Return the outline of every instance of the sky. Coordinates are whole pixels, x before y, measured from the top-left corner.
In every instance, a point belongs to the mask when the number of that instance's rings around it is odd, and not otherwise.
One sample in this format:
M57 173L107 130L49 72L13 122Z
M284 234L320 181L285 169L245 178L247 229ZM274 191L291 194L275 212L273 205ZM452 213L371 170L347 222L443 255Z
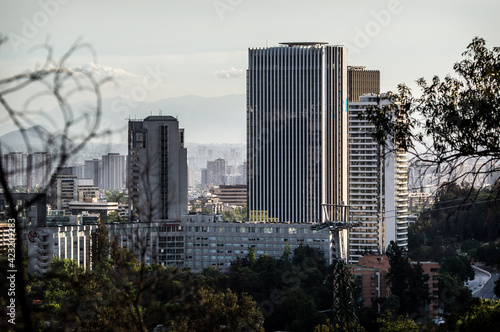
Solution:
M104 1L90 0L0 0L0 33L9 38L0 47L0 79L43 65L46 53L40 46L46 43L53 47L55 60L59 58L76 42L87 43L92 48L83 48L73 53L67 63L69 67L90 69L97 78L112 76L114 80L102 87L103 98L127 100L132 106L137 102L153 102L161 99L191 95L211 97L246 93L245 76L248 48L274 46L287 41L319 41L337 45L345 45L348 49L348 65L360 65L381 71L381 91L394 90L399 83L406 83L415 89L415 80L421 77L430 79L435 75L443 77L452 72L452 67L475 36L485 38L488 48L500 45L499 0L355 0L313 0L309 1L287 0L108 0ZM26 89L9 97L8 101L19 108L35 90ZM8 118L5 110L0 108L0 135L13 130L13 125ZM35 102L37 108L50 109L55 100L41 98ZM89 97L83 93L74 100Z

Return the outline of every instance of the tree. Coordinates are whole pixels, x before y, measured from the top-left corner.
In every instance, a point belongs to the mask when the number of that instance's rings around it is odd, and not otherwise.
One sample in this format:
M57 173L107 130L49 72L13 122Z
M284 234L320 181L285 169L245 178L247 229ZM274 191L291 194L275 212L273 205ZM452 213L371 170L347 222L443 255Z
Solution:
M389 260L390 266L387 276L388 281L390 285L391 293L399 298L400 302L400 308L399 312L402 313L406 312L406 302L404 298L407 287L407 278L410 273L411 266L408 261L405 250L400 247L392 240L386 252L386 254Z
M106 200L109 202L117 202L121 204L127 204L128 202L128 198L126 194L120 191L108 190L105 191Z
M469 280L474 279L475 274L474 270L471 265L469 260L466 256L462 255L457 255L453 256L449 256L441 263L440 268L440 273L448 273L452 275L457 277L459 281L463 283Z
M500 159L500 48L487 49L485 39L477 37L472 40L463 54L464 59L454 65L455 77L447 76L442 82L436 75L429 84L422 78L417 81L422 94L420 98L414 97L410 89L405 84L399 84L397 92L388 94L383 97L393 103L380 107L376 106L368 110L364 116L375 124L374 137L382 144L386 144L387 135L395 137L413 156L411 163L423 165L440 177L438 185L445 186L452 183L461 183L469 176L470 188L484 186L485 175L494 175L495 165ZM497 177L494 193L494 197L498 198L500 194L500 182ZM471 162L474 168L468 172L461 167L466 162ZM406 118L406 122L402 123L395 122L396 114Z
M193 331L264 331L262 326L264 319L261 312L258 310L250 296L243 294L239 297L229 289L224 292L219 292L207 287L201 287L197 293L192 304L187 312L167 323L170 331L182 332Z
M460 332L463 331L493 331L498 330L498 323L500 320L500 300L489 300L485 299L487 300L483 300L478 304L472 306L470 310L466 313L458 320L456 325L457 329L456 330Z
M109 245L108 231L107 227L104 221L101 220L98 225L97 229L93 232L91 236L92 242L92 259L94 265L98 264L103 261L108 259L109 255L110 243Z
M390 267L387 276L388 281L390 286L391 294L399 298L399 308L398 312L400 315L409 314L420 316L425 312L425 307L429 300L428 288L425 285L428 280L428 276L424 276L421 264L411 264L406 254L405 248L398 247L394 241L391 241L386 253L389 259Z
M92 55L92 62L96 62L93 49L87 44L76 42L59 60L53 59L53 50L51 46L46 44L41 47L46 53L45 62L40 66L32 70L28 70L16 75L0 79L0 106L6 113L6 117L1 121L8 121L21 132L28 153L32 153L34 148L28 135L26 129L31 127L38 135L40 141L46 143L43 150L50 153L54 170L48 182L50 184L59 170L64 166L69 158L82 150L90 140L109 133L101 128L101 95L100 88L109 78L100 81L95 78L92 72L79 68L69 67L68 63L75 53L84 50L90 51ZM0 184L6 201L9 205L8 217L16 220L15 226L16 240L15 246L16 258L16 284L17 307L16 327L31 332L34 328L32 314L32 306L27 295L27 270L24 262L24 246L23 227L18 221L18 217L22 211L29 208L42 198L41 194L35 195L21 206L17 206L12 194L16 190L7 183L7 178L10 174L0 157ZM90 92L94 101L84 109L74 110L71 104L72 99L80 93L88 98ZM49 97L58 104L59 114L40 111L38 101ZM14 106L11 97L17 94L28 91L32 88L36 89L32 96L25 99L25 103L20 107ZM42 119L54 126L52 131L54 135L48 139L43 131L37 126ZM44 188L40 188L39 192L48 192L49 184ZM0 47L7 40L0 35ZM56 120L64 120L60 128Z
M500 276L495 282L494 293L497 297L500 297Z
M449 314L452 313L463 313L470 306L472 298L472 294L470 290L460 281L458 277L447 272L440 272L438 276L439 298L442 304L443 304L444 312Z
M406 315L398 315L394 316L391 312L387 312L381 317L376 320L381 325L379 331L382 332L419 332L419 327L417 323L416 323Z

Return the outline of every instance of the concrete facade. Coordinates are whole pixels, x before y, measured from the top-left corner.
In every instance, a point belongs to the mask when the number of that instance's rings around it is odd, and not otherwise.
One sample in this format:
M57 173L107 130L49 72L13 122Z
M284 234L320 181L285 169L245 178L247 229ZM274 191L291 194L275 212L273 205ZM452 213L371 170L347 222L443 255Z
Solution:
M142 120L129 120L129 155L128 160L129 164L127 177L130 206L131 220L149 221L154 220L180 220L181 215L187 214L187 191L188 185L187 150L184 146L184 130L179 128L179 122L172 116L150 116Z
M350 176L349 180L350 210L350 217L352 222L362 222L361 226L351 229L349 237L349 262L354 263L366 253L384 254L391 241L395 241L399 246L408 248L408 186L406 152L399 149L392 149L396 143L390 138L386 147L379 145L372 135L375 126L367 120L358 117L369 107L378 105L378 95L367 94L360 97L362 101L349 103L349 148Z

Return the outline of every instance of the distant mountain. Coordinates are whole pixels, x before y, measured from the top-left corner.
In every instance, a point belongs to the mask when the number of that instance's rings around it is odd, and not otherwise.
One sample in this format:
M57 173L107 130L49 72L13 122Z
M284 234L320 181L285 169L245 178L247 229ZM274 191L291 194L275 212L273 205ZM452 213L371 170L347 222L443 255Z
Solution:
M101 130L108 130L113 134L104 138L105 142L100 142L101 137L97 137L87 144L84 150L70 160L70 164L80 164L89 159L98 158L110 152L127 154L127 118L143 119L150 115L170 115L178 118L180 127L185 129L185 142L191 142L208 144L215 143L244 143L246 139L246 116L245 95L229 95L218 97L205 97L191 95L175 98L170 98L148 103L126 103L119 99L107 99L102 102ZM41 125L34 126L25 130L25 134L33 151L47 151L47 142L60 142L64 138L76 144L88 126L78 124L71 128L70 137L65 137L61 134L55 135ZM28 152L22 133L18 130L14 130L0 137L1 154L15 151ZM76 115L81 114L80 110L87 109L89 104L83 102L72 105ZM63 129L62 117L54 116L54 122L49 126ZM50 114L58 114L59 110L53 109Z
M22 132L21 130L16 130L8 133L0 137L0 144L2 148L2 153L12 152L16 151L21 152L27 152L28 150L27 146L29 146L33 152L40 151L46 151L49 144L52 146L60 143L64 137L70 145L74 143L71 140L62 134L58 135L54 135L41 125L37 125L26 129Z
M123 103L116 99L103 101L103 120L111 130L119 130L127 125L125 118L133 118L142 119L150 115L170 115L178 118L180 127L185 129L185 139L190 142L209 143L242 143L246 141L246 102L245 95L229 95L218 97L205 97L190 95L181 97L170 98L148 103L144 102L135 104ZM122 140L126 141L126 132Z
M19 130L10 132L0 137L1 154L5 154L11 152L21 152L28 153L27 145L30 146L30 152L46 152L57 153L59 145L64 138L70 146L77 144L70 139L62 134L54 135L41 125L37 125L24 130L24 134ZM111 152L123 154L127 154L127 146L123 143L110 143L89 142L85 146L77 155L71 156L67 165L72 165L83 164L85 160L94 159Z

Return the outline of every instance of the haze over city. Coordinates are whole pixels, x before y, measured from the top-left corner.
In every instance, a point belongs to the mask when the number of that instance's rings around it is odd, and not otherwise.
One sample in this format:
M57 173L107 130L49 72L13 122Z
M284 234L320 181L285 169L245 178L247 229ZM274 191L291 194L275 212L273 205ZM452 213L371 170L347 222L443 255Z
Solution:
M58 58L78 40L93 46L94 55L86 49L75 52L67 65L90 70L99 78L112 76L114 81L103 86L104 125L117 130L126 126L125 118L143 118L151 114L169 114L177 117L181 126L186 128L186 140L190 142L213 143L245 143L245 73L248 66L247 48L273 46L286 41L323 41L335 45L345 45L348 49L348 65L362 65L381 72L381 91L394 90L398 83L404 82L415 88L414 81L421 76L430 79L434 74L443 77L452 71L452 67L473 37L480 36L490 45L498 45L500 41L497 23L498 1L412 1L406 0L342 2L336 1L250 1L238 0L145 2L127 1L76 1L49 0L37 2L21 1L1 3L0 31L9 38L0 48L0 76L7 77L44 64L46 52L39 47L46 42L54 48L54 60ZM28 89L10 97L10 102L19 107L35 90ZM56 106L54 100L38 99L35 109L51 110ZM1 136L15 128L2 113L0 129ZM111 139L116 142L126 142L122 131ZM74 98L75 103L89 97L82 93ZM209 130L214 125L217 133Z

